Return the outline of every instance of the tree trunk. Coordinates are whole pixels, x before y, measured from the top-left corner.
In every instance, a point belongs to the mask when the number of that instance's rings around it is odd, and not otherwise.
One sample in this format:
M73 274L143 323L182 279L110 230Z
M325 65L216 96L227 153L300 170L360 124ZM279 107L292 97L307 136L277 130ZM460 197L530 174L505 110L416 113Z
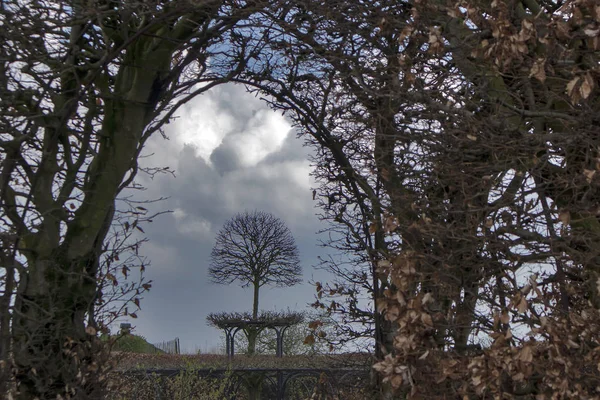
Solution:
M94 276L79 272L93 268L97 261L93 254L89 257L71 262L57 256L54 260L39 260L34 263L45 265L43 278L48 282L49 290L40 290L40 285L34 284L34 280L24 275L20 283L13 328L13 349L17 379L20 384L17 399L28 400L36 398L45 399L64 397L73 388L80 399L90 398L96 388L87 386L82 378L86 377L89 381L94 382L87 373L102 372L93 370L92 357L96 358L95 335L87 334L85 326L85 314L94 298L96 289ZM61 287L60 291L50 289L53 287Z
M28 258L28 274L23 274L18 286L13 327L13 350L15 362L15 375L20 385L17 399L28 400L36 398L53 399L76 394L78 399L96 398L101 396L102 387L95 385L103 371L98 368L103 354L98 354L98 342L94 331L86 332L85 320L87 312L94 301L97 290L96 282L103 240L110 226L114 213L114 205L110 205L104 216L104 222L97 233L90 250L82 256L70 257L71 247L67 240L43 257L31 252Z
M256 344L258 336L260 332L258 329L252 328L248 328L246 331L248 341L248 345L247 354L250 355L254 355L256 351ZM252 319L256 320L258 316L259 296L259 292L260 286L258 282L254 282L253 299L253 304Z
M254 282L253 304L252 318L256 320L258 315L259 299L259 292L260 286L258 282Z
M256 328L247 328L245 331L248 341L247 355L254 355L256 352L256 344L258 336L260 332L260 330Z

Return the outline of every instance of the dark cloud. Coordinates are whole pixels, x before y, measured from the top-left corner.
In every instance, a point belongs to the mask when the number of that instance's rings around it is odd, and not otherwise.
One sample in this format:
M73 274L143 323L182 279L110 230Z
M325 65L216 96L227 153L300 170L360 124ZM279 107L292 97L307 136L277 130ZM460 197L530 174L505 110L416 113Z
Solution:
M251 307L252 293L235 285L219 286L210 283L207 276L209 258L216 234L226 220L241 211L258 209L270 212L284 221L296 239L300 251L305 280L323 279L323 273L312 269L325 250L319 247L316 232L326 226L317 219L310 187L308 151L296 137L285 120L238 86L226 85L193 101L180 110L180 118L168 126L169 141L154 136L145 152L154 156L143 160L148 165L167 165L176 171L176 176L141 177L140 182L146 187L145 198L169 197L166 201L152 205L153 211L172 210L170 214L164 215L145 228L149 241L143 251L153 265L148 270L149 278L154 279L154 287L143 302L139 320L134 322L138 332L152 341L166 340L178 336L184 349L214 347L220 344L220 332L206 326L205 320L207 313L222 311L248 311ZM314 288L306 283L292 288L280 289L262 288L260 308L271 310L288 308L302 310L313 300Z
M213 152L210 157L210 160L219 174L222 175L236 170L242 167L240 160L234 149L231 147L221 145L216 149Z

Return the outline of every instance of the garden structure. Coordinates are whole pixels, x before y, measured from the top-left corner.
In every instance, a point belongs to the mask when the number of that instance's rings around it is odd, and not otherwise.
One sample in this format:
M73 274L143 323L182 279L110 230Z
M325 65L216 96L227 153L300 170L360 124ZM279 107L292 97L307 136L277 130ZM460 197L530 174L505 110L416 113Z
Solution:
M249 313L226 313L210 314L207 318L209 324L220 329L224 330L226 342L226 353L229 358L233 358L235 351L235 335L241 330L247 337L249 341L252 336L257 337L260 333L266 329L273 329L276 333L276 357L283 357L283 340L286 330L290 327L303 322L304 318L303 314L292 312L283 313L269 312L263 312L255 319L251 317Z

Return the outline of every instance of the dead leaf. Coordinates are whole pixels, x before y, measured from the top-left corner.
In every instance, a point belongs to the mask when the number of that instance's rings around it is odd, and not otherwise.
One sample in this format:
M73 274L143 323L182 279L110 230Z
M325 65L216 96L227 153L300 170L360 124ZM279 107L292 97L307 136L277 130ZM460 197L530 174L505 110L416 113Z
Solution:
M404 295L402 291L398 290L396 294L396 299L401 306L406 306L407 302Z
M85 331L88 335L95 336L97 332L95 328L91 326L87 326L89 327L86 327Z
M431 315L427 313L422 313L421 316L421 320L423 323L425 325L431 328L432 326L433 328L433 321Z
M559 219L563 225L569 225L570 223L570 212L567 210L563 210L559 212Z
M461 15L460 11L458 8L454 7L448 7L447 10L447 15L448 15L453 18L459 18Z
M394 216L388 216L385 220L384 227L384 231L387 233L393 232L399 226L399 222L397 218Z
M391 384L394 389L399 389L403 382L402 376L400 375L396 375L391 378Z
M556 22L556 29L555 31L559 39L569 39L571 38L570 29L569 25L565 22Z
M318 328L319 327L323 325L323 323L319 320L314 320L316 321L311 321L308 325L309 329L313 329L313 330Z
M371 234L375 234L377 231L377 224L375 223L371 223L369 226L369 233Z
M525 313L528 309L528 304L526 299L524 298L526 297L522 297L518 305L517 304L517 309L519 313Z
M579 90L582 98L587 99L593 90L594 88L594 81L590 73L588 72L584 77L584 78Z
M580 79L579 77L574 77L567 85L566 90L568 95L571 99L573 103L577 103L579 100L579 91L577 90L576 89Z
M583 172L586 178L586 181L589 183L591 183L596 172L597 171L593 170L584 169L584 171Z
M113 285L115 285L115 287L118 283L116 278L113 274L109 273L107 273L106 276L106 278L112 281Z
M508 324L510 321L510 317L507 311L505 311L507 310L503 311L500 318L500 322L503 324Z
M310 335L306 336L303 342L306 345L311 345L315 343L315 339L313 335Z
M523 373L521 372L519 372L512 376L513 381L519 382L523 381L525 377Z
M519 359L524 362L528 362L529 363L533 361L533 353L531 347L532 346L526 346L521 349L521 350L519 354Z
M429 303L433 303L434 302L434 298L431 292L429 292L424 295L422 300L422 304L425 305Z
M411 36L412 33L414 28L410 25L406 25L402 30L398 39L398 40L401 44L407 37Z
M544 83L546 79L545 67L546 59L544 58L538 58L534 63L532 67L530 72L529 77L533 77L540 81L542 83Z

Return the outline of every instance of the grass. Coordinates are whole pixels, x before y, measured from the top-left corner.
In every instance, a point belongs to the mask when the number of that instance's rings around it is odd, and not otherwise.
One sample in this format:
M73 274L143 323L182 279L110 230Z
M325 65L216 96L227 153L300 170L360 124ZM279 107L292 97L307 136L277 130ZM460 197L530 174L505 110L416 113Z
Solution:
M209 354L193 355L187 355L128 353L123 352L118 355L118 370L145 369L169 369L202 368L220 368L251 369L255 368L274 369L329 368L370 368L373 362L370 355L357 353L351 354L343 354L312 356L297 355L280 358L270 355L258 355L252 356L236 355L231 362L226 355L213 355Z
M116 352L121 352L143 354L151 354L164 353L163 351L157 348L153 345L147 342L143 336L131 334L125 334L119 337L113 337L115 341L111 349ZM100 339L104 340L108 340L109 337L104 336Z

